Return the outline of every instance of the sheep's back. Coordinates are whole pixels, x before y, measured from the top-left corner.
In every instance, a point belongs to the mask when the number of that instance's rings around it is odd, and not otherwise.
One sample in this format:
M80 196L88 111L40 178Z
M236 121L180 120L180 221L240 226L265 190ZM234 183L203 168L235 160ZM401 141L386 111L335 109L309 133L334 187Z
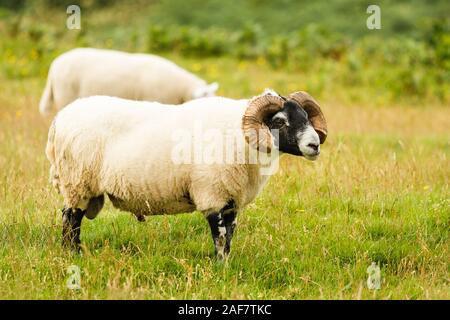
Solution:
M176 104L181 102L185 95L187 88L194 85L206 84L202 80L168 60L160 57L148 54L133 54L119 51L88 48L78 48L65 53L60 56L52 63L51 76L55 94L55 99L59 109L79 97L85 97L97 95L106 95L119 97L127 99L153 101Z

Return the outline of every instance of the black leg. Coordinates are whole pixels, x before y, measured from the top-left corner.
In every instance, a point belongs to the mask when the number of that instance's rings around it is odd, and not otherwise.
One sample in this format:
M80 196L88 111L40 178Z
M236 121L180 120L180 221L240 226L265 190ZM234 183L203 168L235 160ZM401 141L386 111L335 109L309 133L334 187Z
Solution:
M62 233L63 245L68 246L77 251L81 250L80 249L80 233L81 223L84 216L85 212L80 209L64 208L62 210L63 229Z
M226 234L226 230L222 216L221 212L218 213L214 212L208 215L207 218L210 226L214 244L215 246L215 254L219 260L223 260L225 255Z
M236 212L234 202L230 202L222 209L218 212L210 213L207 217L210 226L213 239L215 247L215 253L218 259L222 260L230 253L232 237L236 226Z
M226 230L226 237L225 254L229 254L230 253L231 245L232 238L237 224L237 220L236 218L237 214L236 210L226 214L224 214L224 219Z

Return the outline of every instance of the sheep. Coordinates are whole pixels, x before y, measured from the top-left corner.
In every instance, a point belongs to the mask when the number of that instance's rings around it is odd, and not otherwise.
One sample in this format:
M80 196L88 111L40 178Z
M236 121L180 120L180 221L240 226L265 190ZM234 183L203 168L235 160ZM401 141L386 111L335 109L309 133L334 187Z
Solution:
M51 64L46 85L39 104L39 111L44 116L49 115L53 106L58 110L80 97L85 97L97 95L106 95L135 100L155 101L168 104L179 104L183 102L202 97L213 96L218 88L218 84L215 82L208 85L205 81L178 66L174 63L161 57L147 54L134 54L111 50L106 50L90 48L77 48L64 53L56 58Z
M80 231L82 218L94 219L102 208L106 193L115 207L133 213L141 222L147 215L186 213L196 211L202 212L209 223L217 258L221 261L230 254L231 241L237 222L237 214L253 201L266 183L270 174L263 172L263 164L240 155L254 152L259 156L273 154L269 166L276 162L280 154L286 153L315 160L320 152L320 146L328 136L326 122L318 103L306 92L295 92L285 98L272 91L264 93L251 99L236 100L222 97L212 97L193 100L184 104L167 107L165 104L126 100L119 98L100 96L78 99L58 113L49 130L46 154L51 164L50 175L53 184L64 198L63 219L63 244L76 250L80 249ZM230 143L233 156L232 161L215 162L193 161L192 157L177 157L184 146L183 139L187 141L194 136L196 129L201 135L215 132L222 138L235 132L236 139ZM219 146L218 150L223 150L222 140L213 140L209 144Z

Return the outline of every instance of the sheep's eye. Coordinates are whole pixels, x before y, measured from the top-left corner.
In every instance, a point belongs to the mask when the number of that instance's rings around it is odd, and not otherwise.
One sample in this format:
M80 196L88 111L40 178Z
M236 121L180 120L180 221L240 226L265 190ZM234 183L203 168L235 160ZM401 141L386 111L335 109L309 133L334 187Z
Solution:
M285 120L278 118L276 119L275 119L273 123L274 125L275 126L279 128L285 127L287 124Z

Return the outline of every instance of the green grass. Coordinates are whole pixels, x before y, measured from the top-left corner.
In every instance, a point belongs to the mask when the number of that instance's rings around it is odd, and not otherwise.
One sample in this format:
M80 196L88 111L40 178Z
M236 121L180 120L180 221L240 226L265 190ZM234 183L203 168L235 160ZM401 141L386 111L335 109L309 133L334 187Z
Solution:
M199 213L181 215L149 217L146 223L139 223L130 214L117 211L109 204L96 220L83 222L82 238L86 251L83 256L72 255L61 248L61 199L48 184L48 164L43 153L48 123L37 114L37 104L43 80L2 81L3 90L0 96L0 164L1 168L0 241L3 245L0 249L0 297L5 298L310 298L449 298L448 273L450 208L448 182L450 148L449 143L447 108L410 109L403 106L376 109L334 105L323 100L324 111L330 123L330 136L323 148L321 158L314 163L290 156L283 157L280 169L260 196L241 215L230 258L224 265L215 261L207 222ZM366 269L372 261L379 263L382 273L382 289L375 292L366 288ZM75 292L66 288L66 269L74 263L82 269L82 290ZM399 128L393 120L399 113L409 121ZM352 120L355 112L363 119L376 119L358 125ZM225 94L236 95L235 87L230 84L222 89ZM375 115L381 112L384 118L377 121Z
M61 198L50 185L48 179L49 164L44 154L49 121L40 117L37 107L49 62L60 52L80 44L76 33L58 33L57 22L47 22L40 40L33 39L28 28L35 30L46 12L38 6L36 16L26 15L17 37L9 35L1 41L0 111L0 299L166 299L170 298L289 299L449 299L449 257L450 195L449 190L450 122L447 99L432 101L404 96L387 98L374 89L369 82L351 84L342 79L342 61L317 60L322 71L274 68L263 60L239 60L230 56L201 58L185 57L175 52L163 54L209 80L217 80L221 83L220 94L236 98L249 97L269 86L284 93L304 88L319 99L329 123L330 135L317 162L312 162L291 156L282 157L280 169L257 199L240 215L230 258L223 264L215 260L208 224L200 213L149 217L145 223L139 223L130 214L113 209L109 201L96 220L83 220L82 237L85 251L82 256L69 253L61 247ZM97 46L133 50L145 48L145 35L134 41L121 35L118 28L88 30L87 40L102 39ZM382 279L381 290L368 290L366 269L373 262L380 264ZM66 287L67 269L72 264L81 268L81 290L73 291ZM98 11L89 23L109 25L117 12L112 8ZM389 74L390 65L379 68L380 74ZM145 14L136 16L136 21L144 20ZM0 31L11 26L0 24Z

